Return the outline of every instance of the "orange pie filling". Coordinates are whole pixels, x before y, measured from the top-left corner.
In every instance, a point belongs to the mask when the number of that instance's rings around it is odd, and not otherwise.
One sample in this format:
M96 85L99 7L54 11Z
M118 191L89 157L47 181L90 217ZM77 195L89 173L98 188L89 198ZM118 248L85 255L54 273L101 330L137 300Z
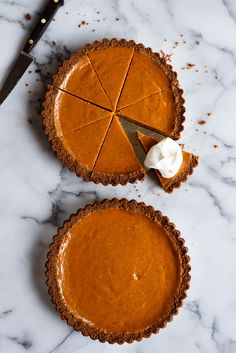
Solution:
M141 213L119 209L100 209L87 215L80 220L69 230L67 235L61 244L57 258L57 277L61 295L66 306L76 319L81 319L98 328L111 333L124 332L135 332L148 328L166 316L173 303L181 283L182 271L180 255L175 245L168 234L160 225Z

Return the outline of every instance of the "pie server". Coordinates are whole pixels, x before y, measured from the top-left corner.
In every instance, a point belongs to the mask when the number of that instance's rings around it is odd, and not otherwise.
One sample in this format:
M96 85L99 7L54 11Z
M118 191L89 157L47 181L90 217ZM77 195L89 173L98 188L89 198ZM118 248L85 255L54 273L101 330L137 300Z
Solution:
M46 29L53 18L58 8L64 5L64 0L50 0L40 18L36 24L23 49L20 54L10 72L0 92L0 106L14 88L18 82L33 60L33 58L30 53L41 37Z
M150 136L159 140L163 140L163 135L160 134L150 129L140 125L134 122L132 122L126 119L119 116L119 120L137 156L140 162L146 171L150 169L145 167L144 163L145 157L146 159L146 154L137 136L137 131L139 131L144 134Z

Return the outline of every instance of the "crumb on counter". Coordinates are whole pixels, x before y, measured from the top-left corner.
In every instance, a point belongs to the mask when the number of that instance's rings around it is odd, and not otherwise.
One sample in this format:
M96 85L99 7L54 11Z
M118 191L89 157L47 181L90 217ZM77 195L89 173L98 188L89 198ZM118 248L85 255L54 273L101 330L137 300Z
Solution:
M191 63L187 63L186 65L187 69L191 69L191 68L195 67L195 64Z
M205 125L206 123L206 121L205 120L202 120L198 121L198 124L201 125Z
M28 22L29 21L33 18L32 17L30 13L26 13L28 14L25 14L25 18Z

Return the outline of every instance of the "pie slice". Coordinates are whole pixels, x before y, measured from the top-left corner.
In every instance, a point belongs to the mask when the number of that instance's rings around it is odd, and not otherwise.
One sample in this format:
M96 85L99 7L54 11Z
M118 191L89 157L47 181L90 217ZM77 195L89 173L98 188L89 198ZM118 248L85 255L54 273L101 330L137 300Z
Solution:
M92 66L90 61L85 53L80 51L69 60L65 61L63 65L60 69L57 75L54 76L53 84L57 87L78 97L81 98L105 108L112 110L112 107L108 97L102 87Z
M72 171L74 171L84 177L86 181L90 176L96 160L112 119L112 115L111 112L108 116L93 123L84 127L55 139L52 142L53 147L57 154L58 158L62 160L68 167Z
M51 89L48 94L48 98L50 102L47 105L47 114L45 114L45 121L46 129L50 129L51 135L54 135L61 136L69 133L81 128L94 122L101 119L110 114L110 112L80 99L68 93L62 91L56 88L51 87Z
M113 120L109 129L103 145L96 161L91 178L95 182L101 182L105 185L110 183L114 185L121 183L123 185L128 182L132 182L132 179L136 180L137 179L142 180L144 176L144 171L127 137L116 116L114 116Z
M182 118L179 117L178 103L176 103L175 97L171 89L167 89L160 92L122 109L118 113L119 115L127 118L130 120L152 129L160 133L170 137L177 140L180 136L180 132L182 129ZM180 106L180 111L182 109Z
M164 70L159 57L151 54L152 53L147 54L147 53L135 51L121 95L120 99L118 103L118 109L122 109L124 107L134 103L160 91L166 89L170 87L170 82L167 75Z
M193 174L193 170L198 164L198 157L191 153L187 152L183 150L182 152L183 154L183 162L177 174L171 178L164 178L160 173L158 170L155 170L156 175L162 187L167 193L171 193L172 192L174 188L179 188L181 184L182 183L186 181L189 175ZM137 132L137 134L138 138L142 145L146 153L149 151L152 146L159 142L157 139L150 136L145 135L140 132Z
M109 97L114 108L116 107L118 99L120 95L121 90L124 83L127 72L135 49L121 46L117 46L97 51L93 51L88 54L90 60L104 89Z

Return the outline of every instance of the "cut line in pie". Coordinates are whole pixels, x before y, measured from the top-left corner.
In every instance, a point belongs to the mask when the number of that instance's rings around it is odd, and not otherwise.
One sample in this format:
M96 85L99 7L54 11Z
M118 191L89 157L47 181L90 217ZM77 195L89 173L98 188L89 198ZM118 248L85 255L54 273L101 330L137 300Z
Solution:
M133 55L135 49L121 46L117 46L106 49L96 50L89 52L88 56L97 75L102 85L112 104L113 108L116 108L119 97L131 62Z
M102 180L105 185L109 184L116 185L118 180L122 177L123 181L127 180L132 181L132 179L137 179L142 180L144 176L144 171L122 127L117 117L114 116L109 129L107 133L106 138L97 158L91 177L93 181L98 182Z
M55 118L51 119L45 115L45 119L47 123L46 129L47 127L46 134L49 131L51 137L54 136L61 136L72 132L103 118L109 114L109 111L98 107L68 93L54 87L49 86L49 90L46 98L50 111L47 112ZM81 116L83 117L81 120Z
M49 87L44 104L44 121L45 131L52 146L58 157L70 170L74 171L85 179L104 184L121 185L143 179L145 174L143 169L136 156L132 146L119 122L119 116L134 122L139 126L144 126L174 139L178 139L183 128L184 116L184 100L182 96L183 91L180 89L176 74L165 60L149 48L145 48L142 44L137 44L133 41L104 39L87 45L65 62L53 79L53 83ZM68 148L63 137L70 134L79 136L80 132L86 125L87 139L92 145L84 145L85 149L98 150L94 154L96 158L89 161L83 165ZM107 116L109 114L114 114L101 144L96 145L97 141L94 130L94 124ZM100 131L96 130L99 136ZM102 126L98 122L97 126ZM120 136L118 140L116 134Z
M59 70L58 74L54 76L54 86L74 95L105 108L112 110L113 108L110 101L102 87L93 68L89 59L82 50L72 56L70 59L65 61L63 65Z

